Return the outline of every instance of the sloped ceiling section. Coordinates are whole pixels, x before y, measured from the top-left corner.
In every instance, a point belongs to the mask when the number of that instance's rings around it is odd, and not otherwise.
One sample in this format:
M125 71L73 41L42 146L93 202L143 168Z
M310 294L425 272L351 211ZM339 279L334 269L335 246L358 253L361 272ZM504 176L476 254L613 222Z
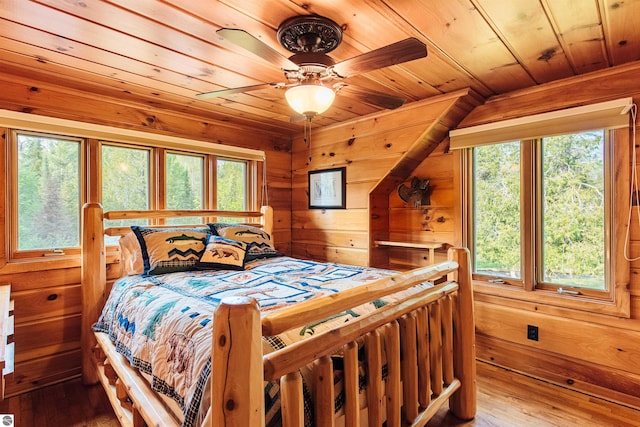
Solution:
M426 101L416 102L412 107L419 109L428 103L441 108L440 114L427 124L424 131L415 141L391 169L388 174L381 179L372 192L387 195L408 178L418 165L435 150L438 145L448 139L448 132L454 128L477 106L482 104L482 98L471 89L464 89L450 94L432 98Z

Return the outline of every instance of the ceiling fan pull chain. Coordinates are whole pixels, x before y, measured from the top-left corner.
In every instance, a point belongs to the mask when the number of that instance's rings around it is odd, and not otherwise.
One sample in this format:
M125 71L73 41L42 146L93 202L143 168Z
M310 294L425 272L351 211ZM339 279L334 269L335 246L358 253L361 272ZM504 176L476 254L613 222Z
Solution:
M309 119L309 124L308 122L309 129L308 133L309 137L308 146L308 154L309 162L313 161L312 160L311 153L311 116Z

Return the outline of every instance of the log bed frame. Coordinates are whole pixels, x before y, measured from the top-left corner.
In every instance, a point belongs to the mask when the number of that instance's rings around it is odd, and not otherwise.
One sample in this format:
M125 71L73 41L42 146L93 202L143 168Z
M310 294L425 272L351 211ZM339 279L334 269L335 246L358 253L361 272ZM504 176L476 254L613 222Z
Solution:
M315 426L333 426L335 422L333 375L331 354L341 353L344 358L344 426L368 425L379 426L385 421L388 427L404 425L424 426L447 400L453 415L465 420L472 419L476 412L475 344L473 308L468 250L453 247L449 252L449 261L384 278L350 290L313 299L262 317L255 300L242 297L223 299L214 313L212 371L217 373L211 383L212 403L204 424L210 426L264 426L264 381L280 380L281 387L282 422L284 426L303 426L302 381L297 368L313 363ZM267 232L272 232L272 210L267 207L258 212L190 211L123 211L104 213L99 203L88 203L83 209L82 283L83 311L82 321L83 379L86 384L101 382L122 425L129 426L162 426L179 425L174 416L139 373L131 368L123 357L117 353L106 334L93 332L92 326L98 318L107 297L106 262L104 220L185 216L256 218ZM428 279L438 284L398 303L391 303L370 314L350 321L336 329L316 335L266 355L262 353L262 338L333 315L364 303L411 287ZM367 367L366 409L360 409L358 398L358 343L364 343ZM382 348L386 354L387 378L382 377ZM117 235L126 231L122 228L105 233Z

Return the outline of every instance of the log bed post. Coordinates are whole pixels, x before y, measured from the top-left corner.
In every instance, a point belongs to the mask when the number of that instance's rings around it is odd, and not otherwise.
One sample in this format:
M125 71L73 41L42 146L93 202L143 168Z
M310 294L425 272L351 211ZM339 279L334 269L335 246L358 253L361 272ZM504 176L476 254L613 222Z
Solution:
M99 316L105 301L106 275L106 262L104 242L103 212L102 207L99 203L88 203L83 206L81 283L82 303L81 343L82 353L82 378L84 384L94 384L99 381L93 350L97 343L92 328Z
M455 350L454 365L455 375L461 382L461 388L450 398L450 408L453 414L462 420L469 420L475 417L476 409L476 371L475 348L475 329L471 272L469 251L465 248L450 248L449 253L449 259L457 262L459 266L457 273L451 273L459 285L459 289L457 297L458 303L458 312L454 319L455 336L454 341ZM460 349L465 349L461 353Z
M211 426L264 426L264 398L262 333L260 312L256 299L242 297L230 297L222 300L214 312L212 354L211 409ZM226 377L221 380L220 375Z

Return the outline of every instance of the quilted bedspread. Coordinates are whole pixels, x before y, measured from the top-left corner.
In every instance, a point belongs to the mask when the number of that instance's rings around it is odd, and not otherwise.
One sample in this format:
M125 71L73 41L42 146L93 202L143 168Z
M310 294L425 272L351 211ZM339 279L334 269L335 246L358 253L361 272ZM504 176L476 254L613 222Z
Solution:
M151 376L153 389L175 400L182 409L184 416L183 427L199 426L209 406L209 383L211 375L211 346L213 311L222 298L230 296L249 296L257 300L263 312L280 309L285 306L391 275L393 271L336 264L327 264L285 257L250 261L244 271L217 270L191 271L153 276L129 276L119 279L114 285L103 312L93 329L108 334L118 351L128 359L131 365ZM305 326L277 337L268 337L262 340L266 353L375 309L385 303L375 301L317 323ZM265 389L267 416L279 418L273 394L278 385L267 385Z

